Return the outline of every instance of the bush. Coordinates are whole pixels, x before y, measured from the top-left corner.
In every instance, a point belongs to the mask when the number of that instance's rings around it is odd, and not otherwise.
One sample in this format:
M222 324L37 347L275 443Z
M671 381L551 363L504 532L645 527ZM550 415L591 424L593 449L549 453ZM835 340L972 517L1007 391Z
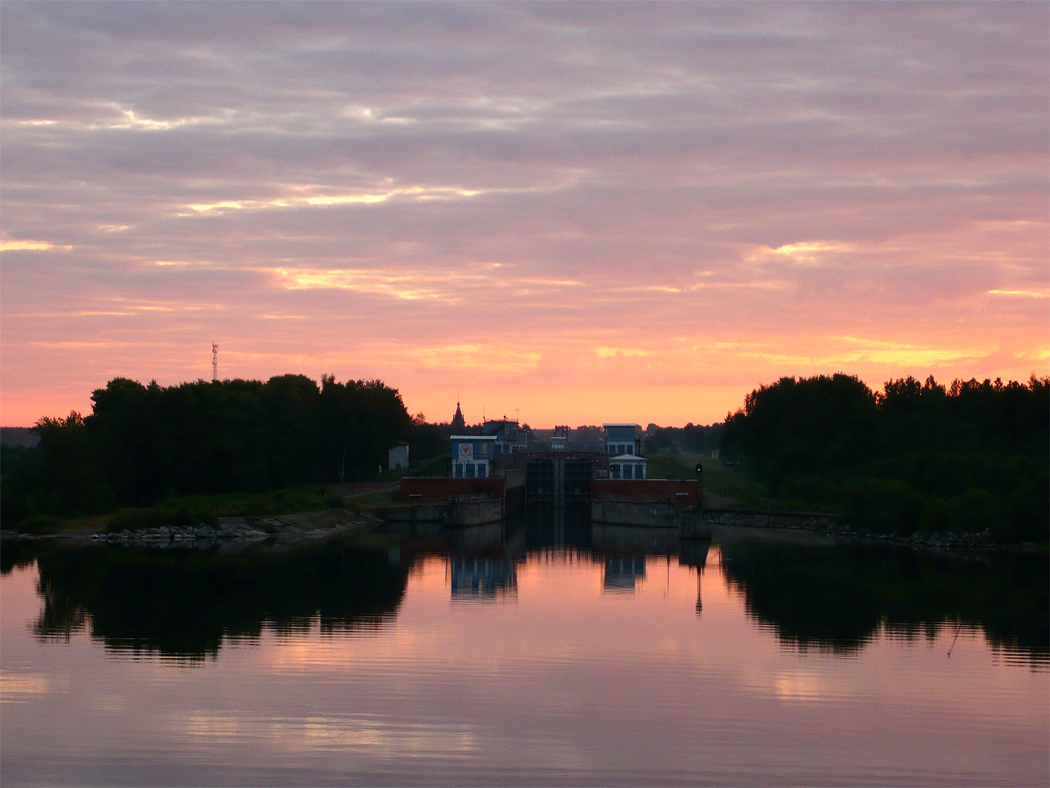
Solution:
M165 526L170 527L194 527L202 523L214 527L218 527L219 523L217 516L210 512L192 512L183 506L176 510L172 510L156 508L150 509L125 511L118 514L107 524L107 532L118 533L124 530L137 531Z
M36 514L28 517L15 525L14 529L22 533L32 534L53 533L58 531L61 527L62 520L56 516Z

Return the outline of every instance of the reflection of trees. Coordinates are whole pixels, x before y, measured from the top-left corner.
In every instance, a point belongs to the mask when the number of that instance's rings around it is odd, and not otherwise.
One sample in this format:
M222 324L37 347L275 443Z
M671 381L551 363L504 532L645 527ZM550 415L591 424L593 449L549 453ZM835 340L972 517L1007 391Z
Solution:
M224 639L257 638L264 628L282 634L308 630L318 622L322 633L381 626L395 614L406 588L407 568L389 560L387 552L353 549L337 542L327 542L289 552L256 552L234 555L196 550L164 552L110 548L55 551L38 556L40 592L45 605L34 630L40 638L66 637L90 620L91 635L112 650L151 653L193 659L216 655Z
M813 646L843 653L856 650L875 637L882 626L892 635L910 640L922 637L931 639L946 628L953 632L957 625L982 628L991 646L1043 664L1050 660L1049 607L1046 558L1029 555L995 556L979 562L919 554L909 550L856 545L824 546L778 542L731 541L721 546L722 568L729 584L743 592L749 616L774 628L782 641L804 648Z
M6 540L0 552L0 575L7 575L17 568L29 566L36 558L36 554L24 544Z

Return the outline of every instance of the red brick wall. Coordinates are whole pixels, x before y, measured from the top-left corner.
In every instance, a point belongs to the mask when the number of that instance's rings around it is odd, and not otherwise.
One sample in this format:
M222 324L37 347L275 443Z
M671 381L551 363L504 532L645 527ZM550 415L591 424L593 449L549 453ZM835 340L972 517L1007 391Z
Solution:
M401 500L445 501L454 496L486 494L490 497L499 498L503 496L504 479L496 477L477 479L438 477L429 478L419 477L402 477L401 482Z
M593 495L594 499L637 500L674 502L679 501L693 504L697 503L697 482L690 481L650 479L632 480L596 479L593 483Z

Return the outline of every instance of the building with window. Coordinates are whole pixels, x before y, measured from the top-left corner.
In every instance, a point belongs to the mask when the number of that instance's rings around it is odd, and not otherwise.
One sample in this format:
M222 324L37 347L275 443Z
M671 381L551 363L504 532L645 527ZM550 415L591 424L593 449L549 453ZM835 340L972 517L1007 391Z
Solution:
M484 422L481 433L485 436L492 436L496 438L494 454L510 454L526 451L528 444L528 433L520 428L518 421L514 420L504 419Z
M641 445L642 431L639 425L623 423L609 423L603 425L605 450L610 458L622 455L641 455Z
M454 435L451 437L454 478L488 478L490 474L490 468L497 441L496 436L492 435L474 436Z

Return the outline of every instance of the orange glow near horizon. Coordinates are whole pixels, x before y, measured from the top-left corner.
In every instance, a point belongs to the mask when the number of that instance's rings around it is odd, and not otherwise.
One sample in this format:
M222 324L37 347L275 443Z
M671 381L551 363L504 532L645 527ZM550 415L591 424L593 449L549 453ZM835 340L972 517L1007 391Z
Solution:
M406 30L394 8L308 6L279 20L244 20L221 4L200 11L210 24L168 25L160 6L138 5L127 27L92 5L71 21L46 4L0 6L4 66L0 273L0 424L16 426L90 407L90 392L116 376L171 385L211 376L211 342L218 342L221 377L263 379L287 373L382 381L401 392L409 412L446 422L460 399L469 422L514 412L535 428L623 421L670 426L721 421L752 389L783 377L845 372L878 389L893 377L1025 380L1050 373L1050 51L1046 5L891 6L653 5L613 12L585 5L464 7L439 23L424 13ZM488 31L488 48L474 48L476 31ZM126 57L141 65L141 75L127 77ZM335 72L319 53L347 64Z

